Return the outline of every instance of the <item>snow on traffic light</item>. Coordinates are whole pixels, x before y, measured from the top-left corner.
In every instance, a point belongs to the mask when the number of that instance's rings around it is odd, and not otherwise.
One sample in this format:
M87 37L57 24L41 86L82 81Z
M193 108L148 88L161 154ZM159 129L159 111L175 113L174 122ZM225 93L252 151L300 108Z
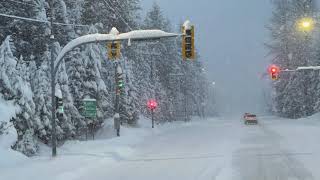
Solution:
M272 80L278 80L279 78L280 68L276 65L271 65L269 68L269 73Z
M184 60L191 59L191 60L195 59L195 37L194 39L195 33L194 26L190 24L190 21L186 21L183 25L182 30L183 35L182 44L182 56Z

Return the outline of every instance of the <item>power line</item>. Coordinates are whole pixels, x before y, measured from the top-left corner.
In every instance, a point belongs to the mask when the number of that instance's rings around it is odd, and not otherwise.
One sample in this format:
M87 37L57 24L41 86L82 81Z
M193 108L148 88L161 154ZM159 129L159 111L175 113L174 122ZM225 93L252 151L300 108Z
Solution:
M117 3L117 5L121 8L125 9L125 7L121 5L118 1L114 1L112 2ZM112 3L110 1L109 2L112 6ZM123 2L123 4L124 4L124 3Z
M116 10L116 7L113 8L111 5L112 5L108 0L104 0L105 4L118 16L119 16L119 17L129 29L131 32L133 29L131 27L121 15L119 12L119 10Z
M120 12L118 8L112 6L111 2L107 0L104 0L105 4L118 16L129 29L130 30L132 31L133 29L126 20L122 17ZM0 16L11 18L19 19L29 21L43 23L51 23L48 21L44 21L30 18L22 17L11 15L4 14L0 13ZM72 24L62 23L52 23L56 25L67 26L85 27L90 27L87 25ZM27 2L21 2L13 0L6 0L9 1L16 3L30 6L37 7L35 4L25 3ZM117 4L121 7L121 6L118 2Z
M4 14L0 13L0 16L10 18L23 20L28 21L36 22L40 23L44 23L49 24L50 22L48 21L40 20L29 18L17 16ZM52 24L63 26L69 26L84 27L90 27L87 25L75 24L71 24L63 23L55 22Z
M21 2L13 0L7 0L5 1L9 1L14 3L21 4L34 7L39 7L34 4L32 4L25 2Z

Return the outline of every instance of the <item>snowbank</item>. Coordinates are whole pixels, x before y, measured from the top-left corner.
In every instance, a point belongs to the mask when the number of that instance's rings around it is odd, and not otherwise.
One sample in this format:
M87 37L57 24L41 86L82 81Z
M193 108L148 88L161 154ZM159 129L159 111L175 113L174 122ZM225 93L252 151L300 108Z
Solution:
M13 165L17 164L22 160L26 160L27 158L23 155L20 153L12 150L11 147L16 141L17 139L17 135L16 131L12 125L10 121L11 118L15 116L16 113L19 109L15 106L14 106L12 102L4 101L0 96L0 115L1 113L0 119L0 123L8 123L5 127L6 131L6 133L2 135L0 135L0 155L1 153L0 160L0 168L3 167L9 167Z
M182 124L189 125L182 122L169 123L161 125L157 125L153 130L151 127L151 120L143 117L139 121L137 127L125 126L127 125L121 127L120 137L117 137L115 133L113 123L113 119L106 120L104 125L102 129L95 134L95 140L91 140L92 136L88 133L88 141L67 141L63 146L58 149L58 153L60 157L67 156L98 156L117 160L121 159L125 159L132 156L134 153L135 146L143 141L147 137L158 134L171 129L181 127ZM40 156L45 156L49 157L51 152L47 147L41 147Z

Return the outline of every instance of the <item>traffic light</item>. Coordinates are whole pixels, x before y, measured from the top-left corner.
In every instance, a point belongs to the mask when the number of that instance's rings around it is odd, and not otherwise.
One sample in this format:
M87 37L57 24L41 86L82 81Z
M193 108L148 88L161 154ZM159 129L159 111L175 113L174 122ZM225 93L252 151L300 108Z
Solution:
M111 60L119 59L120 57L120 53L121 53L120 51L121 45L120 41L114 41L107 44L108 48L107 46L108 52L108 58Z
M115 93L119 94L117 95L124 94L125 90L124 92L125 87L124 80L124 74L122 73L117 72L116 83L117 87L116 90L117 92Z
M189 24L190 22L187 21L183 26L182 29L183 36L182 43L182 56L184 60L190 59L194 60L195 58L195 39L194 37L195 33L194 26Z
M149 109L153 111L154 110L156 109L158 105L156 100L152 99L148 101L147 105Z
M280 68L279 67L275 65L271 65L269 68L269 73L271 77L272 80L278 80L279 78Z
M62 114L64 113L64 109L63 102L62 98L56 97L56 107L57 113Z

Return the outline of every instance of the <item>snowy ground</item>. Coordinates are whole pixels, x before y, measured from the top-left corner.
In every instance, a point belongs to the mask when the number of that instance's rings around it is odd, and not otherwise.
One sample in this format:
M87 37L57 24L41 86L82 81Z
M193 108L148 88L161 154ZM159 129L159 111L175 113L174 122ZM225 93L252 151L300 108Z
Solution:
M262 117L258 126L246 126L237 118L230 118L203 120L186 123L173 123L160 126L152 130L149 122L143 121L140 128L122 128L122 138L111 138L103 131L98 134L98 140L83 142L69 142L59 149L59 156L55 159L50 159L50 149L44 149L40 157L29 159L16 157L15 162L1 168L1 156L0 160L0 180L7 180L60 180L104 180L109 179L122 180L222 180L320 180L319 164L320 160L320 146L318 142L320 135L320 114L307 119L295 120L289 120L270 117Z

